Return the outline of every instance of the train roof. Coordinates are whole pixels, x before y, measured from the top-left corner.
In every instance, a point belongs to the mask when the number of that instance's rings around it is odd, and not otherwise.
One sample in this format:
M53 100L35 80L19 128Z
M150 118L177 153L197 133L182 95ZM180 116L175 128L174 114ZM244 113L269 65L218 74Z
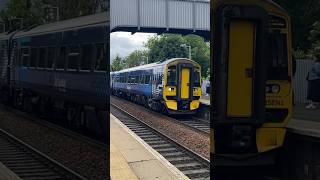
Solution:
M18 37L25 36L38 35L57 32L71 30L86 27L103 26L103 25L107 26L109 22L109 15L106 11L102 13L86 16L84 16L76 18L65 20L53 23L48 24L44 24L33 28L27 31L23 31L23 30L19 32L14 36Z
M139 70L152 68L160 65L164 65L170 63L174 61L181 60L187 60L192 62L198 64L198 63L192 60L185 58L174 58L161 62L157 62L143 65L130 68L121 70L119 71L112 72L111 74L118 73L122 73L134 71Z
M279 10L283 11L287 13L286 9L285 9L278 4L272 0L247 0L245 1L236 1L239 3L261 3L265 5L271 6ZM230 0L215 0L211 5L211 7L215 7L219 4L227 2L233 2Z
M0 33L0 40L5 40L9 39L12 34L16 32L9 32L11 33L5 32L4 33Z

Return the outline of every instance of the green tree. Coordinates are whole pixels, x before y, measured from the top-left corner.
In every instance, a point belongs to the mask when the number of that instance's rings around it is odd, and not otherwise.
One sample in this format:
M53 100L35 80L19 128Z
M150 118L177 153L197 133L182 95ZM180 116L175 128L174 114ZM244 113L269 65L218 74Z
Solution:
M185 36L172 34L162 34L162 35L155 37L149 39L145 46L148 48L149 62L163 61L167 59L174 58L187 58L189 53L187 48L180 45L185 44L188 46L191 46L191 59L197 62L201 65L202 71L202 76L205 77L207 76L207 72L210 65L210 48L209 44L204 41L204 39L199 36L195 35L189 35Z
M310 40L312 44L311 47L310 54L315 57L319 59L320 59L320 21L318 21L314 23L311 31L310 32L309 40Z
M102 1L94 0L10 0L7 4L7 8L0 12L0 18L6 23L6 27L9 27L10 21L14 24L18 24L21 22L16 18L23 18L24 26L29 26L42 24L48 22L48 15L46 9L54 8L58 7L59 11L59 20L63 20L91 14L98 12L103 10L107 10L109 7L109 3L102 3Z
M111 67L112 71L117 71L121 70L125 68L124 60L118 55L114 58L116 59L113 59Z
M189 44L192 48L192 52L191 54L192 60L193 60L197 62L201 65L201 69L202 69L201 73L203 77L207 77L208 70L210 66L210 48L209 44L204 42L204 39L199 36L195 35L189 35L184 37L187 43L188 46Z
M162 34L162 35L150 38L146 44L145 47L147 47L149 51L149 63L152 62L164 61L164 60L172 58L177 58L188 57L188 52L185 48L181 47L182 44L186 44L186 40L180 35L168 34Z
M124 59L124 63L127 69L128 68L129 68L137 66L144 64L145 64L149 63L147 62L148 56L148 52L145 50L135 50L135 51L131 53Z
M43 4L41 0L35 0L33 1L33 5L30 9L27 5L26 0L10 0L7 4L7 8L3 10L0 12L0 16L4 22L5 22L7 27L9 27L11 21L11 26L16 29L20 27L16 24L20 24L20 20L17 18L22 18L24 26L30 26L36 24L41 24L45 22L44 18L44 14L43 7L42 9Z
M313 23L318 20L320 19L320 1L310 0L273 0L288 11L291 17L292 23L293 41L293 45L294 49L301 48L299 49L304 51L308 50L311 46L311 41L308 39L309 33L312 28Z

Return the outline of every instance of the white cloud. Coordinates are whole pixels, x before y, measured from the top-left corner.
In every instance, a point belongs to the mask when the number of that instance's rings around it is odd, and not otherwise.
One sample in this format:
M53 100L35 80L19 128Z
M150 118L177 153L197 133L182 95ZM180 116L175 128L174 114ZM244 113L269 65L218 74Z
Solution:
M143 45L146 43L149 38L155 35L156 34L148 33L136 33L132 35L130 32L113 32L115 33L111 33L110 38L110 64L114 58L115 58L117 54L121 57L125 57L135 50L142 49L144 49Z

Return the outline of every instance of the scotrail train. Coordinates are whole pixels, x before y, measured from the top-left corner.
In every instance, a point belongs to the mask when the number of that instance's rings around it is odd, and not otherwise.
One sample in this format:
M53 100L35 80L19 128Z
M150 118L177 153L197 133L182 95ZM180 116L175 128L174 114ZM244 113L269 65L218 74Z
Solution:
M154 63L131 68L111 73L111 92L116 95L126 98L146 106L156 111L166 112L170 114L194 114L199 107L201 95L201 66L193 60L181 58L175 58L160 62Z
M66 118L70 125L82 125L99 132L106 131L107 123L105 119L98 118L107 112L109 108L108 70L107 55L109 43L107 33L109 30L109 20L107 20L107 13L99 13L101 14L92 15L38 26L0 34L0 94L1 100L27 112L36 111L44 115L53 116L53 109L59 109Z
M274 162L277 149L283 145L285 139L286 127L291 118L292 110L292 47L290 15L283 8L270 0L218 0L211 2L212 34L214 45L211 52L213 54L212 69L213 86L211 117L211 156L215 166L270 164Z

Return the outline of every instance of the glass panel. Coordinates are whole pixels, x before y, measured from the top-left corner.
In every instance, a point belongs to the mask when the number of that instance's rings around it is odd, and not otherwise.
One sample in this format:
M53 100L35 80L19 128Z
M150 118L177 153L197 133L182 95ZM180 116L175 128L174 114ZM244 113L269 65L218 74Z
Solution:
M31 48L31 52L30 63L30 67L36 67L37 65L38 51L39 50L35 48Z
M68 69L74 69L72 70L78 69L78 65L79 53L79 47L69 47L68 62Z
M176 66L171 66L169 67L168 68L167 81L167 85L171 86L175 86L176 84L177 79Z
M280 33L273 33L268 35L268 53L266 54L268 63L268 68L267 75L269 80L276 80L280 79L284 80L288 79L288 64L287 43L287 39L286 34Z
M196 87L200 87L200 72L197 70L195 70L194 73L194 86Z
M29 49L25 48L23 49L22 50L22 54L21 52L22 58L21 57L22 62L22 66L24 67L28 67L29 65Z
M81 70L90 70L93 68L91 67L93 56L94 50L94 46L92 45L83 45L82 47L82 51L81 66Z
M61 47L60 50L59 56L56 61L56 68L59 69L63 69L65 68L66 52L66 47Z
M105 44L97 44L96 49L97 47L97 53L95 65L95 70L102 71L106 71L107 69L107 61L106 57L107 57L106 53L106 49Z
M39 62L38 67L43 68L45 67L46 61L46 49L45 48L41 48L40 50L39 48Z
M53 64L56 54L55 50L57 50L53 47L49 47L48 50L47 64L46 67L49 68L53 68Z
M150 82L150 75L146 75L145 78L145 84L149 84Z

